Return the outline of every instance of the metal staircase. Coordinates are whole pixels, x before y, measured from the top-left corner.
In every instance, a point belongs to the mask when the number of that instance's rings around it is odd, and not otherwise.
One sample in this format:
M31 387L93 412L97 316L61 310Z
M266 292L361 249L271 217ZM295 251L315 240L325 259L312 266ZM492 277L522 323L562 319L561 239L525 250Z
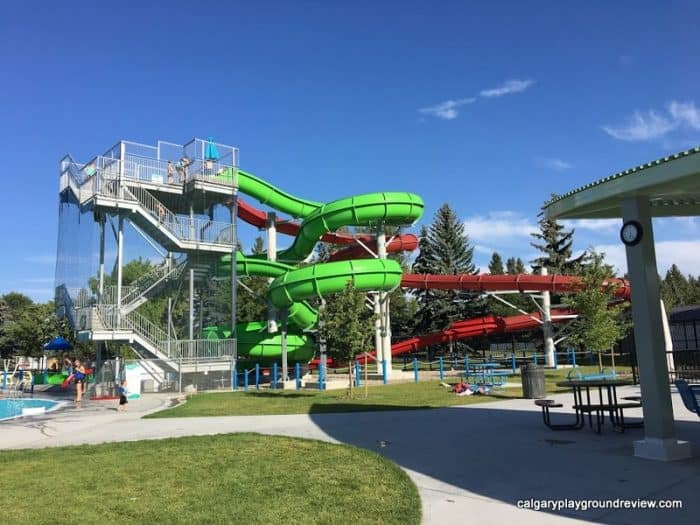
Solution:
M186 256L182 256L177 259L167 257L162 264L156 266L149 272L140 277L130 285L122 287L121 308L122 314L126 314L135 310L164 287L178 280L188 265ZM111 304L116 304L116 286L110 286L108 291L106 291L104 303Z
M236 342L231 340L185 340L169 339L167 333L137 312L137 308L166 286L178 280L187 269L193 269L195 278L200 279L209 274L211 267L207 256L195 263L188 260L187 254L208 253L213 261L220 254L230 253L234 241L231 223L218 222L174 213L153 195L154 182L142 180L125 171L136 169L141 165L106 157L97 157L87 164L79 165L68 156L61 163L60 191L71 191L80 205L118 214L128 213L127 218L168 251L183 253L178 259L169 258L129 285L121 288L121 307L117 308L117 286L106 286L101 297L97 297L89 290L57 290L57 301L64 305L68 319L75 330L91 332L91 340L129 343L143 359L157 359L165 368L187 372L202 370L201 360L206 358L208 370L228 370ZM156 362L150 362L148 372L156 380L163 379L165 373Z

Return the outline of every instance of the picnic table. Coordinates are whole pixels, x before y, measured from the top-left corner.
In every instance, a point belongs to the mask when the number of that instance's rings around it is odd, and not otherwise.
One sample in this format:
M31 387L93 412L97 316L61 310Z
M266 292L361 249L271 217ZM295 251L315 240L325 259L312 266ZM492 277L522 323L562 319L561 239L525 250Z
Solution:
M574 403L573 408L576 414L576 421L570 428L581 428L585 420L585 415L588 415L589 426L593 427L593 414L596 418L596 430L599 434L607 412L614 429L623 433L626 428L634 428L642 426L642 423L636 423L625 422L624 409L637 408L642 406L640 401L636 400L624 401L618 401L616 388L620 386L626 386L634 384L631 380L625 379L610 378L606 379L571 379L555 383L560 387L571 388L574 396ZM597 390L599 395L591 394L591 390Z

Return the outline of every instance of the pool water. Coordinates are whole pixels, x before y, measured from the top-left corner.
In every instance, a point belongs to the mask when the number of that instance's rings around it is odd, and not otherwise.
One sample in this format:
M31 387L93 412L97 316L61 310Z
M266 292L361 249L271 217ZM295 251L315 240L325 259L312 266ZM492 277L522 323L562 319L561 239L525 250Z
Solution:
M58 407L59 402L45 399L0 399L0 420L9 419L21 416L23 408L35 408L44 407L47 412Z

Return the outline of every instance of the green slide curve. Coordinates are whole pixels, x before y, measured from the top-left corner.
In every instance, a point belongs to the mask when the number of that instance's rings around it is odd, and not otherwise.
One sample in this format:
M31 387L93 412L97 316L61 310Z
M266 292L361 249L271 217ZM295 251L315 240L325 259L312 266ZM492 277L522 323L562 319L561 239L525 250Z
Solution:
M402 274L401 266L393 260L363 259L323 263L297 268L287 263L297 263L310 255L321 236L345 226L370 226L411 224L422 216L424 204L419 196L406 192L388 192L365 194L342 199L325 204L301 199L285 192L249 173L239 170L224 172L219 178L229 183L232 176L240 191L277 210L302 219L300 231L289 248L277 253L277 258L285 262L274 262L258 257L248 257L238 252L236 259L236 270L239 275L263 276L273 278L267 293L269 301L278 309L286 308L292 329L287 338L289 362L304 362L312 359L315 347L305 334L294 332L311 329L317 321L317 313L305 300L311 297L318 297L342 291L350 280L357 289L364 291L390 291L399 286ZM260 362L278 361L281 352L280 335L266 333L266 323L257 322L237 324L239 356ZM207 338L230 337L230 329L223 327L211 327L206 330ZM218 272L229 274L231 270L231 256L223 256L220 261Z

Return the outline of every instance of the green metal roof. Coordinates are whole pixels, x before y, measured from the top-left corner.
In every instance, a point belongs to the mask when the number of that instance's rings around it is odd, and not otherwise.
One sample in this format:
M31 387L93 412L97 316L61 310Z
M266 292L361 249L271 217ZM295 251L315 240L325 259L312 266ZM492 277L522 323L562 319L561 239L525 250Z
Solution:
M699 146L694 148L643 164L617 173L570 191L547 202L543 207L547 216L551 218L613 218L621 216L620 203L626 196L645 196L649 198L654 216L671 216L700 215L700 150Z

